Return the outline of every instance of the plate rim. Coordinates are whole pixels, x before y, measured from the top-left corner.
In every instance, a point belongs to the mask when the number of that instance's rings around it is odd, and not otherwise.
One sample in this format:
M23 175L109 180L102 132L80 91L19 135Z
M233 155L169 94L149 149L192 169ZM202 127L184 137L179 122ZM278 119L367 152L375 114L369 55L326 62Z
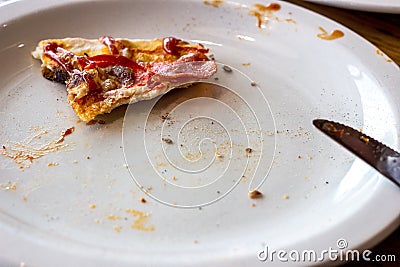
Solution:
M302 0L302 1L325 5L342 8L361 11L365 11L381 13L396 14L400 14L400 4L396 4L395 2L386 4L382 3L378 3L366 2L363 0L352 0L348 1L344 0Z

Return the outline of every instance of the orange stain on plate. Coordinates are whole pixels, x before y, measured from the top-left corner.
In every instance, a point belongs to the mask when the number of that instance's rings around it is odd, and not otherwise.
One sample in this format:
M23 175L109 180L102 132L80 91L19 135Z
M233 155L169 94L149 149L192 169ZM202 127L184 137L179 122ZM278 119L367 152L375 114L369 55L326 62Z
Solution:
M225 1L221 0L214 0L210 1L204 1L205 6L206 5L209 5L215 7L220 7L223 3Z
M340 38L341 38L345 35L344 34L342 31L338 30L334 30L330 33L327 32L324 28L320 27L319 28L319 29L322 33L316 35L321 39L326 40L334 40Z
M276 3L270 3L266 5L257 3L253 5L253 9L249 11L249 14L256 17L257 19L257 27L262 29L262 25L266 23L270 20L271 15L275 12L280 10L281 8L280 4Z
M394 62L389 58L387 58L383 52L379 49L376 49L376 54L381 56L384 57L386 62Z

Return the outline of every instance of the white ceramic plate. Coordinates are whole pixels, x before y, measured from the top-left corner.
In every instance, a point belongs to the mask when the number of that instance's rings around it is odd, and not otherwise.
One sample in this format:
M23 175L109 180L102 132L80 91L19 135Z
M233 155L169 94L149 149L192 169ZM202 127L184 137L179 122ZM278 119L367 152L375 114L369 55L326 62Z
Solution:
M257 258L262 249L293 251L338 249L337 240L346 239L348 249L367 248L383 239L399 224L400 196L398 188L312 127L313 118L328 118L362 128L368 134L398 149L400 85L400 69L375 47L346 28L323 17L285 2L279 2L281 10L260 15L260 21L253 15L257 8L247 1L238 2L168 1L44 1L18 1L0 7L0 59L2 67L0 74L0 141L7 151L21 143L37 147L57 139L61 132L72 126L76 129L62 144L68 146L54 149L21 169L11 158L0 155L0 261L2 266L15 266L23 262L27 266L253 266L266 264ZM104 35L133 38L149 38L171 36L202 42L210 49L219 63L232 66L233 72L218 71L218 80L175 91L159 99L120 108L103 118L106 124L87 125L79 122L67 103L64 85L49 82L40 75L40 63L31 58L30 53L40 39L73 36L96 38ZM344 32L344 37L328 41L317 37L323 30ZM249 199L248 190L261 184L259 189L265 196L261 199ZM167 135L175 142L169 145L160 140ZM168 112L172 114L168 120L160 117ZM246 154L246 147L254 148L252 153ZM215 158L215 148L221 156Z
M396 0L382 0L380 1L370 0L317 0L305 0L305 1L328 5L338 7L357 10L364 11L378 12L387 13L391 13L396 14L400 13L400 2Z

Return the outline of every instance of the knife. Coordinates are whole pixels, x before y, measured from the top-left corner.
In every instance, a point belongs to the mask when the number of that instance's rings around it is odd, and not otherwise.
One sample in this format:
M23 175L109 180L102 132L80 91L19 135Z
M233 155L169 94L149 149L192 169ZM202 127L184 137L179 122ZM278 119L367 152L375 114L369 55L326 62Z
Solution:
M400 153L390 148L378 141L366 135L361 132L350 127L336 122L322 119L315 119L313 122L314 126L356 155L362 159L378 171L400 187Z

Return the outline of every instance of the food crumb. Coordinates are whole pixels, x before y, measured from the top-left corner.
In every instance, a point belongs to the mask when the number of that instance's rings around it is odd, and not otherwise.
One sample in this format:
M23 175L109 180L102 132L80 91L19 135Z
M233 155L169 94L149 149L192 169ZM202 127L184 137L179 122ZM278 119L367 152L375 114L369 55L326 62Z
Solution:
M284 195L283 198L285 199L289 199L289 196L288 195Z
M46 166L53 167L53 166L57 166L60 164L58 163L48 163L48 165Z
M118 220L121 218L119 216L113 215L111 214L107 216L107 219L112 220Z
M162 138L162 142L163 141L168 144L172 144L174 142L169 138Z
M252 153L253 151L254 150L250 148L246 148L245 151L248 153Z
M116 225L113 227L114 231L119 233L121 231L122 227L118 225Z
M162 121L169 120L170 120L169 114L168 111L165 115L161 115L161 119Z
M3 191L14 190L14 192L17 188L17 184L12 182L13 181L7 181L7 183L3 184L0 185L0 187Z
M79 162L77 160L73 160L74 165L75 164Z
M22 198L22 199L25 203L27 200L27 196L23 195Z
M249 197L252 199L262 198L263 196L263 195L260 191L256 190L253 190L249 192Z
M254 207L257 205L255 203L251 203L251 206Z
M232 70L229 66L225 65L223 66L223 70L229 73L233 71Z
M174 181L178 180L177 179L176 176L173 176L171 179Z
M297 157L298 159L302 158L301 155L298 155Z
M6 148L3 144L2 149L5 150L6 150Z
M131 209L126 209L125 212L132 215L135 219L133 223L131 224L131 228L143 231L154 231L155 229L156 228L152 225L147 227L145 225L150 215L140 211Z
M90 156L87 156L88 161L90 158Z
M194 240L194 243L197 244L198 244L198 240Z
M140 201L142 202L140 203L146 203L147 202L145 198L142 197Z
M252 64L249 62L245 63L242 63L242 66L250 66Z
M95 209L96 207L96 205L92 204L88 207L91 209Z
M215 158L223 158L223 155L219 154L221 153L216 152L215 156L217 157Z
M290 23L297 24L297 23L294 19L288 18L289 19L285 19L285 21Z
M252 86L253 86L253 87L257 85L257 83L253 81L249 84Z
M364 136L360 136L360 140L364 142L364 143L368 143L369 142L369 138L368 138Z

